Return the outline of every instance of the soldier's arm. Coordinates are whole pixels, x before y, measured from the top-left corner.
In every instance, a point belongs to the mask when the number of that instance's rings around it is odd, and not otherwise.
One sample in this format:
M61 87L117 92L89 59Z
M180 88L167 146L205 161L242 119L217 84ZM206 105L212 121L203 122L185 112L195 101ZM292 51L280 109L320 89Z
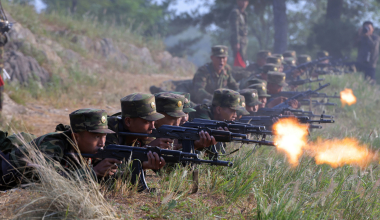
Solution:
M209 99L211 100L213 95L207 92L205 89L207 85L207 79L204 75L205 73L201 71L201 69L200 68L194 76L193 81L193 85L194 95L197 96L193 98L199 102L203 100L201 99Z
M237 10L233 10L230 15L229 22L230 22L231 34L231 41L232 45L234 45L238 44L240 39L239 38L239 16Z

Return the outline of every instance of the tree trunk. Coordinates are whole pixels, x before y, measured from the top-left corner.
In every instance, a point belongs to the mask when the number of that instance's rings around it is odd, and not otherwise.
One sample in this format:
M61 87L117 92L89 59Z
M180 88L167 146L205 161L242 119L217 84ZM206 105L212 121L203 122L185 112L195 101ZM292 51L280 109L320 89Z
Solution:
M282 53L287 50L288 32L288 23L286 11L286 0L273 0L273 4L274 24L274 31L275 29L274 38L274 50L273 48L274 53Z
M335 21L340 21L341 16L342 14L343 4L343 0L328 0L326 15L326 20Z

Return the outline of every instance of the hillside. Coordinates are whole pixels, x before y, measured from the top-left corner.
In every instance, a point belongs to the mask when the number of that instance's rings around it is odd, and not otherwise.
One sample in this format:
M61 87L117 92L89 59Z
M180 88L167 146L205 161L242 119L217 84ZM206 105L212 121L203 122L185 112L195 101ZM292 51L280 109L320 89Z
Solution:
M133 92L149 92L150 85L170 79L176 79L189 78L194 72L196 66L184 59L173 57L166 51L160 38L145 38L129 31L127 27L117 26L110 24L97 23L95 18L84 17L83 20L76 20L68 16L53 14L37 14L32 6L23 6L11 4L4 4L10 21L15 23L13 29L9 34L10 39L5 49L5 67L11 78L5 86L5 92L10 99L6 98L5 109L2 115L3 120L17 122L37 135L52 131L58 122L68 122L67 114L78 108L95 107L108 110L110 114L119 111L119 99ZM1 127L7 129L3 122ZM19 104L17 109L14 108L15 104Z

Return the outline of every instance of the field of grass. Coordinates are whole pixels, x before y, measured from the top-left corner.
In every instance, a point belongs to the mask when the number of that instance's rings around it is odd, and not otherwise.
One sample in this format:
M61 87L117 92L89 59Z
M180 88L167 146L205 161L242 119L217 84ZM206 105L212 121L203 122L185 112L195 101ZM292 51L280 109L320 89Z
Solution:
M0 199L0 213L5 213L5 216L42 216L76 218L114 218L131 219L135 218L150 219L340 219L376 219L380 218L379 205L380 168L377 160L373 162L367 167L362 169L354 165L346 165L335 169L328 165L316 165L314 159L308 156L302 156L297 167L291 167L284 154L280 153L273 147L263 146L252 153L253 145L247 145L235 154L220 158L224 160L232 160L235 166L230 168L199 165L199 191L195 194L189 194L192 184L190 170L179 166L170 173L164 173L158 176L152 172L148 172L148 184L159 191L152 193L137 193L126 183L119 181L112 188L96 187L83 188L80 181L74 177L66 182L55 176L52 171L48 172L51 177L44 177L42 185L38 185L20 191L3 193ZM351 137L356 138L370 150L377 153L379 148L378 125L380 97L379 87L371 85L364 81L359 73L341 76L329 76L325 79L332 85L323 92L330 94L348 88L352 88L359 101L354 105L342 107L337 99L338 106L315 111L335 115L335 124L324 125L322 130L314 131L308 139L312 142L319 137L325 139ZM99 210L92 215L82 209L81 205L88 201L85 193L93 194L99 188L102 193L95 201ZM66 205L61 200L69 195L70 201ZM240 146L230 144L228 152ZM53 182L58 178L60 190L53 190L58 185ZM27 198L20 195L30 195ZM56 205L57 200L61 201Z

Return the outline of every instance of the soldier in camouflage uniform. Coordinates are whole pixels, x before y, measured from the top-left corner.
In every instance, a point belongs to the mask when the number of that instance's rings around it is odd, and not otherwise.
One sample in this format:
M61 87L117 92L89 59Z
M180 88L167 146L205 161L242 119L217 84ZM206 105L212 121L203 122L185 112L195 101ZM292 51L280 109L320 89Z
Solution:
M233 52L234 58L235 58L238 51L241 55L244 61L247 59L246 54L248 43L248 36L247 38L248 33L247 12L246 14L245 10L248 5L248 0L237 0L237 7L233 9L229 17L230 26L231 28L231 32L230 41Z
M156 103L154 95L141 93L133 93L121 99L121 113L117 113L108 118L108 127L116 133L107 136L106 145L112 144L116 144L140 147L147 145L152 146L156 146L165 149L171 148L173 140L166 138L162 138L154 139L145 137L120 135L119 132L124 132L141 133L150 134L155 127L155 121L166 117L156 111Z
M260 100L261 104L259 104L258 108L264 108L266 107L267 99L271 97L271 95L268 95L267 92L267 84L263 82L261 83L249 85L248 89L254 89L258 92L259 102Z
M237 110L237 119L236 119L237 121L241 119L243 115L247 115L251 114L246 110L246 101L244 96L242 95L240 95L240 100L239 104L242 108L239 110Z
M283 63L281 58L280 57L268 56L266 60L267 64L273 64L277 66L278 66L278 70L279 72L283 72Z
M212 53L211 58L212 62L205 65L199 68L195 74L193 80L193 90L191 95L195 103L202 103L204 99L211 100L213 92L217 89L224 88L228 88L234 90L238 90L238 85L233 77L229 68L226 68L228 54L228 50L226 46L219 45L212 47Z
M283 102L288 99L286 97L278 96L277 94L281 92L283 88L284 87L288 85L285 81L286 81L286 77L284 73L276 72L270 72L268 75L268 82L267 89L268 87L268 92L271 96L272 97L268 101L267 107L270 108L275 106ZM298 108L298 101L296 100L291 100L291 104L292 108Z
M47 162L51 162L56 161L62 165L62 167L70 171L74 171L80 175L84 175L86 173L90 173L94 179L101 178L114 175L117 170L117 166L121 161L111 158L104 159L93 166L90 159L87 161L90 166L82 165L78 157L69 153L76 153L76 148L81 153L94 154L105 145L106 134L115 133L107 128L107 115L104 110L92 109L80 109L70 114L70 121L71 129L60 133L50 133L37 138L29 144L35 145L45 156ZM5 185L8 187L13 187L20 183L24 182L26 177L29 180L37 180L30 168L24 158L28 153L26 147L22 146L13 148L10 153L6 155L2 154L2 158L0 170L1 174L0 184ZM157 164L153 164L151 160L143 162L143 167L147 169L160 168ZM150 152L149 158L158 158L157 154L154 155ZM78 148L74 146L76 142ZM164 165L165 161L160 161Z
M196 110L192 108L192 105L190 97L190 93L182 92L171 92L175 94L183 95L185 98L183 105L183 112L187 115L181 118L180 126L181 125L188 121L189 117L189 113L191 112L195 112Z
M254 113L258 111L259 107L262 103L259 100L259 98L258 93L256 89L245 89L238 92L245 98L245 106L244 106L249 113L249 114L253 115Z
M0 81L3 81L2 76L4 65L4 61L3 57L4 53L4 47L5 45L8 41L7 35L4 33L0 33ZM4 90L4 86L2 85L0 85L0 111L2 111L3 103L3 94L2 94Z
M262 68L265 64L267 64L266 60L268 56L271 56L271 52L267 50L261 50L263 51L259 51L256 56L256 62L249 65L246 69L248 71L250 71L256 74L259 74L257 73L261 72Z

